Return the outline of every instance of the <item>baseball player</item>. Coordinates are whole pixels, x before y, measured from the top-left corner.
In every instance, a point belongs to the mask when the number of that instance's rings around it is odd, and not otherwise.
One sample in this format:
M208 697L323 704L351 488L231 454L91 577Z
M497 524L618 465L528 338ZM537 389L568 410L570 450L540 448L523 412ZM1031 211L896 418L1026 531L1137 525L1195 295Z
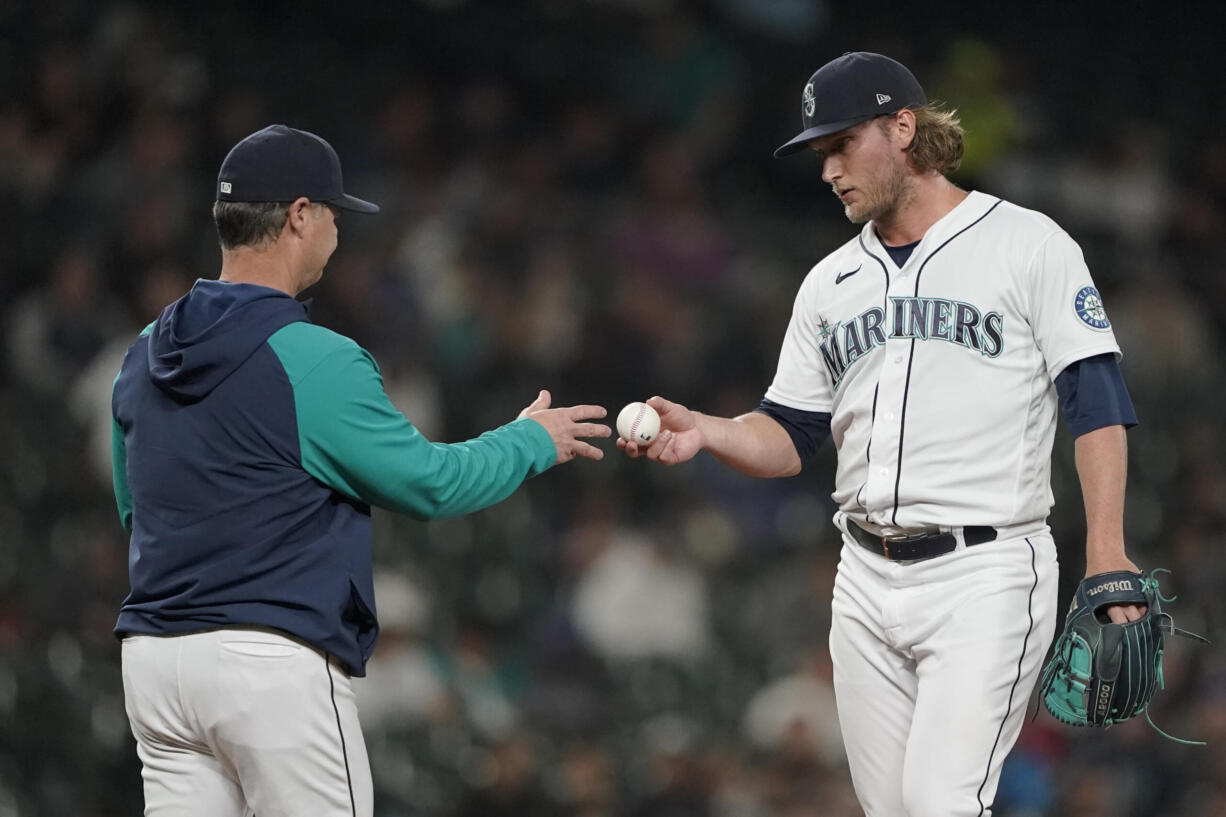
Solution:
M552 408L546 390L512 422L464 443L431 444L391 405L372 357L351 340L313 324L296 296L319 279L337 243L340 212L375 213L379 207L344 193L339 159L327 141L303 131L274 124L238 142L222 163L213 212L223 254L220 280L199 280L188 294L166 308L129 348L113 390L114 486L122 524L131 532L129 563L131 589L118 620L126 707L143 766L146 815L370 816L373 810L371 776L350 680L363 673L379 633L372 585L371 504L425 519L462 514L499 502L529 477L578 456L601 459L602 452L580 438L610 436L609 427L587 421L606 415L600 406Z
M618 440L626 453L674 465L704 450L747 475L794 476L828 435L837 447L834 521L844 540L833 594L830 644L840 722L856 792L868 817L955 817L991 814L1001 767L1020 730L1027 703L1056 626L1057 554L1046 520L1051 507L1050 458L1058 407L1072 430L1087 519L1087 574L1136 569L1124 552L1123 523L1127 428L1136 420L1117 362L1120 354L1106 312L1076 243L1048 217L983 193L964 191L946 178L962 156L962 131L955 114L930 105L918 81L904 65L877 53L847 53L819 69L802 89L802 132L777 150L777 157L812 148L822 163L822 176L861 232L814 267L799 289L774 380L757 410L732 419L708 416L654 396L664 430L648 448ZM1142 609L1123 605L1108 610L1114 621L1135 620Z

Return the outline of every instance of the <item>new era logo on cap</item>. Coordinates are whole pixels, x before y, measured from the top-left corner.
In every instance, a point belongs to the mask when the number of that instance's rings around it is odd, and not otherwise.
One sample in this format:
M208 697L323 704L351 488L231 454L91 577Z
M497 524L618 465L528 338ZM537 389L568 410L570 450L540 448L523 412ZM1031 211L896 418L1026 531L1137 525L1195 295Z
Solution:
M221 181L219 184L220 193L229 194L232 192L232 186L230 182Z
M891 96L887 95L888 94L877 93L876 98L878 105L882 105L890 101L891 101Z

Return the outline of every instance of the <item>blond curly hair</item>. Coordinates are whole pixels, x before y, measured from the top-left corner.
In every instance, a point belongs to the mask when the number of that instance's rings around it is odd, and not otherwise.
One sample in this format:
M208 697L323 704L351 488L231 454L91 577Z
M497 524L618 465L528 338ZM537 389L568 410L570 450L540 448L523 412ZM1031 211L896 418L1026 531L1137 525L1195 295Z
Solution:
M906 150L911 168L919 173L936 171L947 175L957 170L961 163L964 153L964 132L956 110L944 110L938 102L910 108L916 119L916 130L914 138ZM882 127L888 126L883 117Z

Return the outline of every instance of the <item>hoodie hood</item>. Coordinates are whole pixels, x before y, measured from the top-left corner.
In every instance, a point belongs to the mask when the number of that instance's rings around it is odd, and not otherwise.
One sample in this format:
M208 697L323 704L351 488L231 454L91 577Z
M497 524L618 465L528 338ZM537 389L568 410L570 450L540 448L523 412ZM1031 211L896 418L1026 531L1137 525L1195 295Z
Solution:
M199 279L190 292L164 309L151 328L148 349L148 369L150 378L157 387L180 402L194 403L204 398L250 357L276 331L289 323L308 320L306 305L282 291L252 284Z

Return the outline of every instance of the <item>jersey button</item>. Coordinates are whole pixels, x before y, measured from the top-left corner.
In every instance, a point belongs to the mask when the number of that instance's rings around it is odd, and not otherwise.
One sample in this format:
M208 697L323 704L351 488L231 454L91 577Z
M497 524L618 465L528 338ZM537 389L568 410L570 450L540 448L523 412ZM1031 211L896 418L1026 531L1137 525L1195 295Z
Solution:
M882 477L887 476L889 470L885 468L881 468L879 473Z
M893 421L895 419L895 415L894 412L890 412L888 413L887 414L887 420Z
M895 357L894 361L897 365L901 363L903 359L901 356L896 356L898 357Z

